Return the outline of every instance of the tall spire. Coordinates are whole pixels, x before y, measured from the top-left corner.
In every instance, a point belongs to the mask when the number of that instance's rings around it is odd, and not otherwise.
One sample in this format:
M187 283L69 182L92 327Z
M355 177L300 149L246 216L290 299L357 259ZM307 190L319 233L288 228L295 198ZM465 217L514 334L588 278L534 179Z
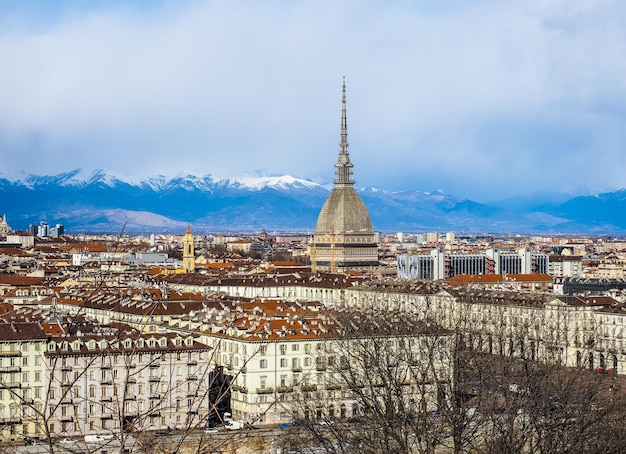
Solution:
M345 75L343 79L342 98L341 138L338 162L335 165L335 187L340 186L350 186L354 185L354 181L352 177L352 171L353 165L350 160L348 151L347 132L346 96L346 92Z

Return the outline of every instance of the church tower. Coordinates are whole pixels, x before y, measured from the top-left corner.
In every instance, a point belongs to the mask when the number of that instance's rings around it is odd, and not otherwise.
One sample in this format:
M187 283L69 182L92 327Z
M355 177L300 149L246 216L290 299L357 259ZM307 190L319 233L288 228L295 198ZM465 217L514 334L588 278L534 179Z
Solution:
M1 235L5 235L11 233L12 231L11 227L9 226L6 218L6 214L5 213L0 220L0 233Z
M354 188L353 167L348 150L347 131L346 96L346 87L344 77L342 97L341 138L338 160L335 165L335 173L334 188L324 204L318 218L315 230L311 255L312 268L315 270L342 271L349 269L364 269L378 264L378 256L376 243L369 214L362 200Z
M194 272L195 268L195 261L194 238L190 226L188 225L183 241L183 270L187 273Z

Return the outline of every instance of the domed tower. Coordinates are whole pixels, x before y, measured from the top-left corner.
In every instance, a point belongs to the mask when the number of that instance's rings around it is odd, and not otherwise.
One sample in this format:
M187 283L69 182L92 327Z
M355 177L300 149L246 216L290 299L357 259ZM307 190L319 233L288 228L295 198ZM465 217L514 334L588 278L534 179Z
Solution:
M335 168L335 175L334 188L324 204L318 218L315 230L311 255L312 266L314 270L342 271L348 269L362 269L378 264L377 246L374 240L374 234L369 214L362 200L354 188L353 171L353 165L348 152L345 78L344 78L342 96L341 138L339 155Z

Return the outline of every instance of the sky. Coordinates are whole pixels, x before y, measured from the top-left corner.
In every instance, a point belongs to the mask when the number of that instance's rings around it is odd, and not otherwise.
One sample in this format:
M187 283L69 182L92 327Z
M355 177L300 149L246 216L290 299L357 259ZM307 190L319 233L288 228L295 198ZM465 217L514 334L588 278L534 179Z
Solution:
M55 174L78 168L89 171L99 168L133 181L156 175L209 174L219 178L247 175L290 175L322 183L331 183L340 140L341 88L344 75L347 87L348 138L357 187L373 186L389 190L441 191L483 202L515 196L557 192L586 195L626 187L626 29L626 3L621 0L483 0L371 0L111 1L58 1L4 0L0 4L0 174Z

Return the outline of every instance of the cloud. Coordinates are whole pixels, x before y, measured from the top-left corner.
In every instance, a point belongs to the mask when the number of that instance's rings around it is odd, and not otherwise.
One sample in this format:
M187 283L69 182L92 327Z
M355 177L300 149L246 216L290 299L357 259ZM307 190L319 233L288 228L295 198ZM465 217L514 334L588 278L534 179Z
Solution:
M11 11L0 30L0 57L4 67L0 81L0 167L45 174L76 167L109 169L123 175L175 174L181 171L226 176L266 169L271 173L330 180L339 140L341 76L347 76L349 138L358 184L427 190L441 188L464 196L486 198L517 193L542 185L548 190L623 187L623 178L615 169L623 165L624 121L626 32L619 22L626 7L616 1L577 2L528 0L512 3L489 1L459 2L350 2L276 0L268 2L110 2L90 7L81 2L60 3L48 17L26 7Z

